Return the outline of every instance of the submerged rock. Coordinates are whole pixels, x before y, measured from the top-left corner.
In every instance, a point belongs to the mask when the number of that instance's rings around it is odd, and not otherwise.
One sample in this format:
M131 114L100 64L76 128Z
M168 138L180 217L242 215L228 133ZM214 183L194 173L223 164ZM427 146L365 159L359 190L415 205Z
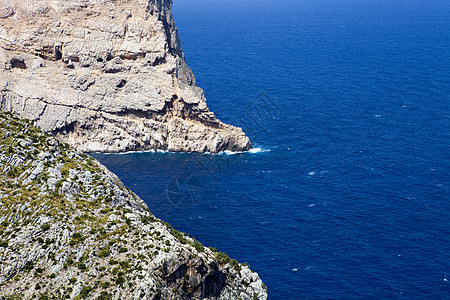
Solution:
M108 0L58 1L34 0L27 1L13 0L0 0L0 108L17 113L22 117L36 121L39 127L54 134L61 140L84 152L114 152L138 150L160 150L216 153L225 150L239 151L252 149L251 143L241 129L220 122L208 108L202 89L196 86L195 78L185 61L175 24L171 12L172 0Z

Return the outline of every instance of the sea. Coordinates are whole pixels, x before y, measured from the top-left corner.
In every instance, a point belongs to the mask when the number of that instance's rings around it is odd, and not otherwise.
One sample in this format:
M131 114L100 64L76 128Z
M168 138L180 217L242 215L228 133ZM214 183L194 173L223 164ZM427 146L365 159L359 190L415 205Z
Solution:
M205 245L214 247L243 263L247 262L266 284L270 300L299 299L450 299L450 0L174 0L173 12L188 64L196 76L197 84L205 90L208 106L222 121L242 127L253 143L254 150L243 153L199 154L152 152L94 155L146 202L154 214L180 231L187 232Z

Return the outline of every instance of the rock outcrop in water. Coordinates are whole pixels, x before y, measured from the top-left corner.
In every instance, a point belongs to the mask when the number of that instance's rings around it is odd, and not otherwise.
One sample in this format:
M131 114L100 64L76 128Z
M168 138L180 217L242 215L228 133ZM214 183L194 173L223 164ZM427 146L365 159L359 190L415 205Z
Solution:
M173 151L206 152L214 153L225 150L239 151L251 149L251 143L241 129L221 123L207 107L202 89L196 86L194 75L186 64L171 12L172 0L27 0L0 0L0 109L17 113L22 117L36 121L38 126L79 150L87 152L113 152L156 149Z
M0 299L221 299L225 300L252 299L267 299L266 289L256 273L252 272L247 265L243 265L212 248L206 248L199 242L155 218L142 200L124 186L117 177L94 159L73 149L31 125L32 121L21 121L10 114L0 113Z

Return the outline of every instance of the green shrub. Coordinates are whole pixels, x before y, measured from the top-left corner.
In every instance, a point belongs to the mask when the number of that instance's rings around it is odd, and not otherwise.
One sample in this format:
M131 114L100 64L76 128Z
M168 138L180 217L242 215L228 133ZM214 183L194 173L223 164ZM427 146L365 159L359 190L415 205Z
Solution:
M76 233L72 235L72 238L70 242L69 243L70 246L73 246L79 244L79 243L84 241L86 238L81 235L81 233Z
M219 265L224 265L230 262L231 260L227 254L223 252L216 252L215 255L217 261Z
M110 254L109 247L106 247L104 248L97 253L97 256L100 258L105 258L109 256Z
M63 184L65 180L66 179L62 179L58 181L55 185L55 192L58 193Z
M116 278L115 283L119 285L125 283L125 278L122 276L120 276Z
M111 284L110 282L103 282L101 285L103 289L107 289Z
M241 269L241 267L237 260L233 259L230 258L226 253L222 252L218 252L214 254L216 255L215 256L219 265L224 265L228 263L237 271L239 272Z
M90 286L83 286L82 291L81 289L80 296L83 298L88 298L89 294L92 290L93 288Z
M175 238L177 238L178 241L183 244L187 244L188 242L188 240L184 237L183 233L180 232L172 227L169 223L165 222L164 223L164 224ZM159 235L158 232L156 232L158 236Z
M197 251L202 252L204 252L205 248L199 241L195 241L193 245Z
M102 291L100 295L95 299L98 300L110 300L112 299L112 295L105 291Z
M81 270L86 270L87 268L86 264L83 262L79 262L78 264L78 268Z
M34 263L31 261L27 261L24 267L24 269L28 270L32 270L34 267Z
M241 267L240 265L236 259L232 259L230 263L233 268L237 271L239 271L237 272L241 271Z
M142 223L147 224L152 223L150 222L154 222L157 220L152 216L142 216L141 219Z

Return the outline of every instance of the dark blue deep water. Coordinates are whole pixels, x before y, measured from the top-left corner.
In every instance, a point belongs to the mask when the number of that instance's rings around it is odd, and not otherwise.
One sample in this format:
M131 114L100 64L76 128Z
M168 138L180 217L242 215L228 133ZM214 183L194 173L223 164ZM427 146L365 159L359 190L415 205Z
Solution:
M213 246L242 262L248 262L268 286L269 299L450 299L450 1L446 0L245 0L175 0L173 11L188 63L196 75L198 85L205 90L209 107L222 121L242 126L261 152L230 155L205 155L162 153L141 153L118 155L95 155L146 201L155 215L182 231L188 232L207 246Z

